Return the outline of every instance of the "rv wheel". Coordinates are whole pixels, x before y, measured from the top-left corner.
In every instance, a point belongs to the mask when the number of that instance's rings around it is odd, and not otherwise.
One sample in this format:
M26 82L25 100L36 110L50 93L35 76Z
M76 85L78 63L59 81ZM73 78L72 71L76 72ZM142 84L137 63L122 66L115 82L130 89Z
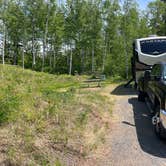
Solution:
M162 124L162 122L160 122L160 118L159 107L156 108L157 110L155 117L156 118L155 127L155 131L157 136L161 139L166 139L166 132Z

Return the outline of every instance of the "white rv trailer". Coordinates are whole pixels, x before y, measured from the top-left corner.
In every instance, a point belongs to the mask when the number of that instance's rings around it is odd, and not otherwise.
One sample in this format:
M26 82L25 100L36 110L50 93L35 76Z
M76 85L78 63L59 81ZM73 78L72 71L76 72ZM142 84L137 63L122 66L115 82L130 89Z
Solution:
M135 85L137 85L138 81L141 76L143 76L145 70L150 70L152 65L153 65L159 62L166 62L166 36L151 36L151 37L136 39L133 44L133 56L131 59L132 68L132 72L133 80L135 81Z

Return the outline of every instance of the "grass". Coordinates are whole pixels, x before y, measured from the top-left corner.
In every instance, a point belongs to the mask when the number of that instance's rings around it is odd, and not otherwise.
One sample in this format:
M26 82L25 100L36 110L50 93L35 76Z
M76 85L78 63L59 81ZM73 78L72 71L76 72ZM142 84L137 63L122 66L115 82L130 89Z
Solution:
M103 89L93 90L85 89L80 89L80 82L86 77L76 76L60 75L60 76L43 73L40 73L28 70L23 70L20 68L6 65L4 66L0 65L0 123L1 127L0 134L8 141L7 145L0 147L1 148L5 148L5 158L10 164L21 165L54 165L59 166L64 165L71 160L69 156L73 156L73 162L75 158L83 158L98 149L105 141L105 135L109 125L108 125L111 115L112 102L108 98L101 93Z

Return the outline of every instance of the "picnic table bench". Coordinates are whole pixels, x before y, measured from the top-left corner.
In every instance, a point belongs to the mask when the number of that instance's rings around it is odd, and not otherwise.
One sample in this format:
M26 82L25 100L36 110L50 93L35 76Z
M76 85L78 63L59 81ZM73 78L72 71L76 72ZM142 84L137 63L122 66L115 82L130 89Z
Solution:
M101 87L101 82L105 80L105 75L101 75L99 76L95 76L94 78L90 78L86 80L83 81L83 83L88 85L89 88L90 86L90 84L95 83L97 83L97 86L100 87Z

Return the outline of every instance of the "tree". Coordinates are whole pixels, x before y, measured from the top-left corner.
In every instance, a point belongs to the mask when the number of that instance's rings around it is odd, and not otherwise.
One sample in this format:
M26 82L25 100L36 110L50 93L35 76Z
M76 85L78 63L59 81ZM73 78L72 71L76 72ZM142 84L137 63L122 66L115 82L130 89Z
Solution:
M158 35L162 35L166 34L166 7L165 2L157 0L149 4L147 12L143 11L139 12L137 4L135 0L124 0L123 6L119 0L67 0L61 4L55 0L4 0L0 0L0 10L2 25L0 33L4 36L3 46L5 47L2 57L2 62L10 63L9 58L13 64L24 65L25 63L25 68L31 68L34 70L43 71L53 73L66 73L73 74L76 70L79 73L89 73L102 72L113 75L119 75L128 78L130 75L129 71L130 67L129 63L132 52L132 43L135 38L145 37L152 33L157 33ZM24 48L20 48L21 44ZM5 26L5 31L3 30Z
M13 2L14 1L9 1L7 8L5 11L4 16L6 28L9 36L9 39L13 47L14 52L13 59L13 64L16 65L18 64L18 59L19 43L21 43L24 36L24 22L26 19L21 7L21 5Z
M129 60L132 54L132 47L133 39L138 38L139 34L138 36L139 22L139 18L138 7L135 1L131 0L125 0L124 3L123 8L124 14L122 15L121 26L121 32L123 36L124 44L124 50L126 58L126 65L125 63L126 69L126 77L128 80L129 74Z
M165 27L166 29L165 21L166 11L166 7L165 3L159 0L156 0L156 1L149 3L148 8L149 18L151 30L153 34L162 35L166 34L166 30Z

